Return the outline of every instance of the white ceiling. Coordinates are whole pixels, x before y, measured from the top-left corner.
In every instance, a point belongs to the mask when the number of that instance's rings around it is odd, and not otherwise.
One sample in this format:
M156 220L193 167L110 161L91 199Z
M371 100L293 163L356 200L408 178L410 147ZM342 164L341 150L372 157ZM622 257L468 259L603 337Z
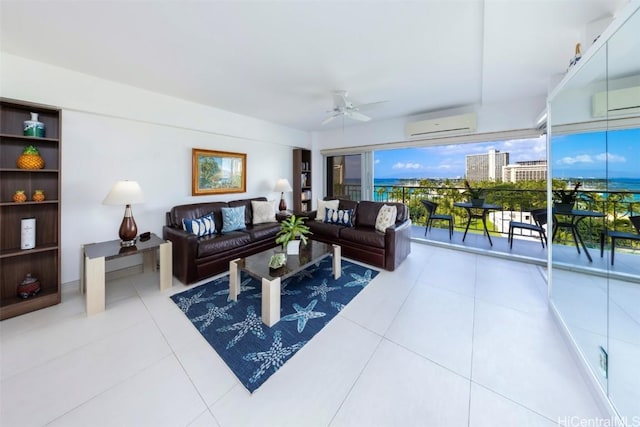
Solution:
M375 120L407 116L451 108L546 95L550 78L565 71L577 41L584 37L586 23L617 11L629 0L553 0L291 1L142 1L0 0L0 47L2 51L111 80L303 130L319 130L332 105L331 91L345 89L357 104L386 100L390 101L365 112Z

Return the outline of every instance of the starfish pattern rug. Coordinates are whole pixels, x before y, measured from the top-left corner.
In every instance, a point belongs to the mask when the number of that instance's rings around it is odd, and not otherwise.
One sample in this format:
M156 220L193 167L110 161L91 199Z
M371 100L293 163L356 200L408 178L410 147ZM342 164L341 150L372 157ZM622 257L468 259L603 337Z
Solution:
M332 257L328 257L281 282L281 320L270 328L261 321L261 281L251 277L244 272L241 273L241 292L236 303L229 298L229 275L224 276L208 283L171 296L173 300L249 391L253 392L259 387L346 306L379 272L342 259L342 277L335 281L332 272Z

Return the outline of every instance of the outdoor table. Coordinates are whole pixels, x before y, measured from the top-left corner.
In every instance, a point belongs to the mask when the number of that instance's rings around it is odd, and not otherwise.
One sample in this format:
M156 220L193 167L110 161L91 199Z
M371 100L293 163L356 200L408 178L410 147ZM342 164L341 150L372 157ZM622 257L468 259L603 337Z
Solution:
M492 242L486 223L486 217L487 213L491 210L497 210L501 209L501 205L496 205L484 203L481 205L476 206L469 202L456 202L454 206L463 208L467 211L468 217L467 223L463 237L463 243L465 239L470 225L473 218L481 219L483 224L484 230L489 240L491 246L492 246Z
M552 240L554 240L558 228L562 227L571 230L571 231L578 253L580 253L580 245L581 245L589 261L592 262L592 258L580 234L578 226L579 223L586 218L603 218L604 214L596 211L578 210L573 210L565 212L553 209L554 221ZM569 218L569 222L557 220L557 216L561 216Z

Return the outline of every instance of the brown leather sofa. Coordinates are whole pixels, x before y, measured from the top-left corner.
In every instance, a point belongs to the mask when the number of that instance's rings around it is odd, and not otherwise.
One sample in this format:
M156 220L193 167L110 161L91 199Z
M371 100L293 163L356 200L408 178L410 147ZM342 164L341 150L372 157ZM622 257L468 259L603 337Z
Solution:
M251 200L266 201L264 197L246 199L227 202L214 202L183 205L173 207L170 212L166 212L166 224L163 228L163 239L172 241L173 271L174 276L184 284L190 284L214 275L227 271L231 260L257 253L276 246L275 237L281 226L276 222L253 225L253 218ZM236 207L245 205L245 229L222 234L217 234L200 237L183 230L182 219L196 219L213 212L216 230L222 230L222 207Z
M313 233L310 238L330 244L337 244L341 246L343 256L391 271L395 269L409 254L411 250L410 238L411 226L408 207L401 203L362 201L341 200L339 202L339 209L353 209L352 227L327 223L315 220L317 210L304 215L310 219L305 222ZM396 222L383 233L376 230L375 225L378 212L384 204L396 206L397 212Z

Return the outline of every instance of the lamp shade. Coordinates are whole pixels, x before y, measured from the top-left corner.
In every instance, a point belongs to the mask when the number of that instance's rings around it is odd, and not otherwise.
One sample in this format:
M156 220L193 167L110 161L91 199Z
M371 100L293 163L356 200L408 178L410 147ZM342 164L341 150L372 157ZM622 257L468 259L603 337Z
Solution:
M125 180L123 181L118 181L111 189L103 201L103 204L108 205L127 205L139 203L144 203L144 196L140 186L136 181L129 181Z
M293 191L292 187L287 179L281 178L283 179L278 179L275 185L274 190L276 192L289 192Z

